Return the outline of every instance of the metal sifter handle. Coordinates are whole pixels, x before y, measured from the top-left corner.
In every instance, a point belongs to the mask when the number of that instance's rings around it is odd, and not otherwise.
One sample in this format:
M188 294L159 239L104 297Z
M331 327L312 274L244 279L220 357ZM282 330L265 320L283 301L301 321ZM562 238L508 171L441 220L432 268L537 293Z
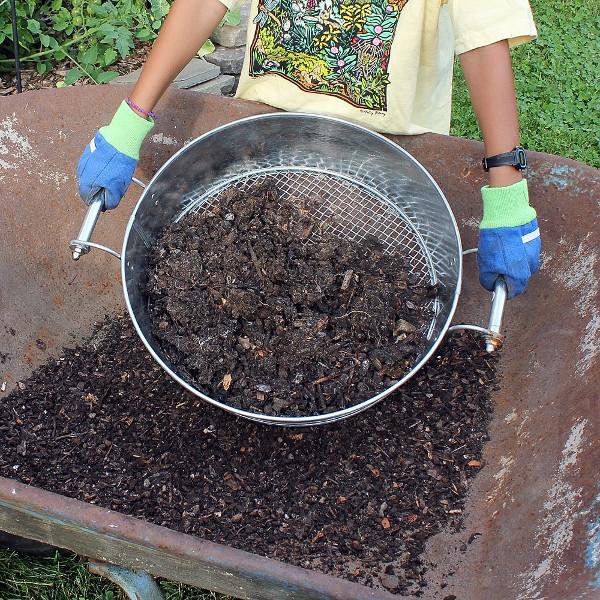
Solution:
M78 260L81 256L90 252L91 248L96 248L104 251L119 259L121 258L119 253L103 245L92 242L90 240L99 217L103 209L105 201L105 190L101 189L94 196L85 216L78 235L76 239L72 240L69 245L72 251L72 256L73 260ZM145 190L146 184L134 176L131 181Z
M91 239L93 232L103 208L105 195L104 190L100 190L94 197L89 206L76 240L70 241L70 247L72 250L72 256L73 260L78 260L81 255L87 254L90 250L88 243Z
M493 352L501 343L500 330L504 308L507 297L507 287L503 278L500 276L496 282L493 294L488 329L491 333L486 340L486 351Z
M458 324L448 328L448 332L467 330L475 331L482 334L486 340L486 352L492 352L499 348L502 344L503 338L500 332L501 324L505 305L507 297L507 288L506 283L503 277L499 277L496 281L493 293L489 319L487 328L475 325L467 324ZM467 250L463 251L463 255L474 254L477 252L477 248Z
M77 238L71 241L69 245L72 251L72 256L73 260L78 260L81 256L90 252L91 248L96 248L104 251L119 259L121 258L119 253L106 246L90 241L92 235L97 222L104 205L104 190L100 190L94 197L91 204L89 206Z

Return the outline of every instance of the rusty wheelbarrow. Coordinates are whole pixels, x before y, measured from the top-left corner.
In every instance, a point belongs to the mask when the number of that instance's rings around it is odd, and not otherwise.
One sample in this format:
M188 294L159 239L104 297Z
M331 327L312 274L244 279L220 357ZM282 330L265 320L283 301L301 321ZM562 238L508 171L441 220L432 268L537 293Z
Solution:
M428 541L425 598L438 599L455 596L463 600L591 599L600 597L600 510L598 426L600 387L600 233L597 228L600 172L565 159L532 153L530 176L533 204L538 208L544 239L543 266L526 295L507 304L505 325L520 335L509 336L500 361L501 387L494 393L495 411L484 456L485 466L472 483L462 532L438 534ZM91 134L87 106L107 107L94 121L105 122L124 92L108 86L32 93L2 100L4 109L0 122L0 189L3 205L0 245L0 331L5 362L0 367L1 398L49 356L90 333L93 322L108 313L123 310L119 273L108 256L93 252L83 270L72 263L66 244L80 223L85 208L77 204L72 165ZM206 541L0 477L0 529L71 550L93 560L94 569L133 589L153 593L145 572L243 598L384 599L398 596ZM427 135L396 140L420 161L440 184L454 211L465 247L474 246L483 175L479 170L480 143ZM239 118L273 110L262 105L177 91L167 94L160 131L152 136L138 171L146 180L183 143L210 129ZM475 264L466 260L463 295L456 318L485 320L490 298L476 283ZM119 210L98 225L98 236L113 246L120 243L134 198L129 198ZM140 572L136 584L127 568ZM463 544L474 532L479 534L470 545Z

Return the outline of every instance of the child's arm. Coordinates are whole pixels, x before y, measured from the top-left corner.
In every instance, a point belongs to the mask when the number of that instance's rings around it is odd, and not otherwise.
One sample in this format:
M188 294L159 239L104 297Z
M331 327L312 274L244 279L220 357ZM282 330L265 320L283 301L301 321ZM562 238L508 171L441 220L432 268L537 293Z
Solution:
M493 290L497 279L502 276L507 284L509 297L513 297L525 291L531 275L538 271L541 246L536 211L529 204L527 182L518 170L511 166L492 167L489 172L489 185L482 188L483 216L480 226L478 260L481 284L488 290ZM505 40L465 52L460 55L472 102L484 140L486 157L512 151L519 143L519 129L514 79L508 42Z
M139 158L139 152L145 138L155 124L149 114L175 77L194 56L216 27L226 12L226 5L218 0L175 0L128 102L122 103L109 125L101 128L84 151L79 161L77 169L80 195L86 204L91 204L100 192L104 189L104 209L113 209L119 204L131 181Z
M508 42L504 40L499 42L463 53L460 58L467 84L469 88L472 103L483 136L486 157L510 151L519 145L519 128L513 72ZM489 170L489 182L492 187L506 186L522 180L521 173L512 167L496 167Z
M224 4L217 0L175 0L144 66L140 77L130 98L133 102L147 111L151 111L169 85L188 62L192 59L220 22L227 10Z

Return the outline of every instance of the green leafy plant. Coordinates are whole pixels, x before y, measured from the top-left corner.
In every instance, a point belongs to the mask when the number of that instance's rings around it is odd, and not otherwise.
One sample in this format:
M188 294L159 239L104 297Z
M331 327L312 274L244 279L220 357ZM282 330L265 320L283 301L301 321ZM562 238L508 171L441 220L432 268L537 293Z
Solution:
M43 74L51 70L58 61L68 61L73 67L67 73L62 85L69 85L84 77L98 84L107 82L119 75L117 71L108 69L119 59L126 57L135 46L135 41L146 42L155 38L169 7L167 0L53 0L38 2L34 0L17 0L17 25L22 64L34 63L38 73ZM8 71L15 67L12 52L12 30L8 2L0 5L0 69Z
M213 43L210 39L207 39L197 53L197 56L201 58L214 52L215 51L215 47Z
M38 73L43 74L52 70L58 62L69 61L71 68L58 86L62 87L71 85L84 77L96 84L106 83L120 74L111 68L120 58L124 58L134 49L136 41L147 42L154 40L170 7L170 0L42 0L17 0L17 25L21 59L24 66L33 63ZM0 70L12 70L14 66L12 32L9 2L0 3ZM219 26L229 25L236 26L241 23L241 11L239 6L226 14ZM197 54L203 56L214 52L214 46L209 39Z
M240 25L241 21L241 9L238 4L233 10L227 12L225 16L222 20L218 27L222 27L225 25L236 27Z

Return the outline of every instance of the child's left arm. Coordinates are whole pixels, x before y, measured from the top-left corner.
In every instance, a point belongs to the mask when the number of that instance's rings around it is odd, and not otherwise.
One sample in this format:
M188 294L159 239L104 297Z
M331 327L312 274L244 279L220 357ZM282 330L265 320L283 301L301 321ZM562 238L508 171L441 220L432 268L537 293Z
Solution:
M525 291L529 278L539 270L539 259L541 244L535 209L529 205L527 182L514 166L498 166L489 169L489 186L482 187L483 207L483 218L481 222L478 255L481 283L487 289L492 290L498 276L504 276L510 298ZM465 52L459 55L485 145L485 156L490 157L511 151L519 145L519 126L513 73L508 42L505 40Z

